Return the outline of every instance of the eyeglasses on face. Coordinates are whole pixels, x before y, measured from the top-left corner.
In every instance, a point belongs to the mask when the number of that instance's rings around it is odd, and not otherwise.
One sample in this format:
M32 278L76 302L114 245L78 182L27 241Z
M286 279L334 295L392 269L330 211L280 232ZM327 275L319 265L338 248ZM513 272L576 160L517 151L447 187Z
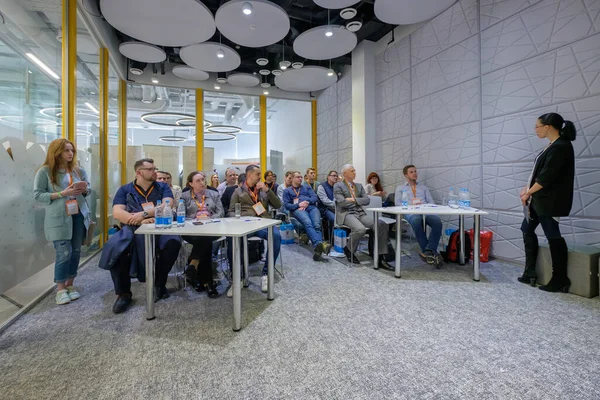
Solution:
M145 168L140 168L137 170L145 170L154 172L159 170L157 169L159 168L153 167L147 167Z
M338 177L338 175L336 174L331 174L328 176L333 177Z

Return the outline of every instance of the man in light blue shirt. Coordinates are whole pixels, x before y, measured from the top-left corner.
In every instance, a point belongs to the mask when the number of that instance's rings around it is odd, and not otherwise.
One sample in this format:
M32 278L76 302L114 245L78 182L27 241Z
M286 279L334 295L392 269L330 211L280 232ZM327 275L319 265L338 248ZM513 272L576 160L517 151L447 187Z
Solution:
M427 215L425 219L425 224L430 226L430 233L429 238L427 238L423 221L423 215L404 215L405 219L410 223L421 249L420 257L429 264L439 267L442 263L442 258L437 251L442 231L442 223L439 217L435 215ZM409 205L430 204L435 204L429 190L425 185L417 183L418 174L415 165L408 165L403 168L403 173L406 179L406 183L397 187L395 193L395 205L400 207L402 200L402 192L406 191Z

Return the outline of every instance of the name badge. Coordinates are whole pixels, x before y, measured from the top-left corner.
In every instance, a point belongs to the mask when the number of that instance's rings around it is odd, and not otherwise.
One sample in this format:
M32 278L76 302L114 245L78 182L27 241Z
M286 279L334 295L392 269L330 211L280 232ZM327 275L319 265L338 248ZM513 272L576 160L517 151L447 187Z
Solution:
M296 197L293 201L293 204L298 204L299 203L299 199L297 198Z
M258 216L259 216L267 211L265 209L261 202L255 203L252 207L257 215Z
M415 205L420 205L422 202L420 198L413 198L412 200L412 204Z
M67 215L75 215L79 213L79 210L77 200L73 199L71 200L67 200L65 204L66 204L66 211Z
M149 213L154 210L154 204L152 202L142 203L142 207L145 212Z

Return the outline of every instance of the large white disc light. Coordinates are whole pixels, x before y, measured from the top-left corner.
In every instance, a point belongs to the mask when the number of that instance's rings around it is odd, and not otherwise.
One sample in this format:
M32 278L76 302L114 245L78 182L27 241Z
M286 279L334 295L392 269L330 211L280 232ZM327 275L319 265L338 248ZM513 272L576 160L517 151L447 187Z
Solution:
M197 81L203 81L208 79L209 75L207 72L183 65L179 65L172 68L172 73L176 76L182 79Z
M337 75L328 76L328 70L329 69L317 66L306 66L300 69L291 69L278 76L275 77L275 85L279 88L286 91L307 92L322 90L334 84L337 80Z
M132 60L147 63L158 63L164 61L166 58L166 52L161 48L151 44L140 42L131 41L129 42L120 43L119 49L120 53Z
M313 0L315 4L316 4L321 7L329 9L339 9L351 6L359 2L358 0ZM438 0L433 0L436 1Z
M236 69L241 63L241 59L238 53L234 50L226 45L214 42L206 42L183 47L180 51L180 57L186 64L192 67L203 71L214 72L227 72ZM223 57L218 57L217 53L222 51Z
M234 74L230 74L227 79L228 83L232 86L241 87L252 87L256 86L260 83L260 79L256 76L252 74L246 73L236 73Z
M378 19L385 23L402 25L418 23L428 20L440 14L452 5L457 0L431 0L427 1L401 0L376 0L374 6L374 12Z
M266 0L231 0L222 5L218 10L215 16L216 25L221 33L227 38L237 44L242 46L255 48L267 46L277 42L284 38L288 33L290 29L290 20L285 10L276 4ZM252 12L246 15L243 10L246 5L250 5Z
M214 18L210 10L200 0L100 0L100 6L103 16L109 24L119 31L138 40L158 45L175 47L184 46L209 40L214 34L216 30Z
M357 46L357 37L355 33L349 31L338 25L330 25L328 26L321 26L310 29L304 32L297 37L293 44L294 52L301 57L316 60L326 60L342 56L352 51ZM325 34L330 28L333 33L330 37L326 37Z

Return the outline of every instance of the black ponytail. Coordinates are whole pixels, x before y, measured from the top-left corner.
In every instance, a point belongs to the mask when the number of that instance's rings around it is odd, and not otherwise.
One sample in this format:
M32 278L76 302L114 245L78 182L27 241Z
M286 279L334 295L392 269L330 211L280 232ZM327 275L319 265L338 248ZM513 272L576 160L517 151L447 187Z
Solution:
M556 113L548 113L544 114L538 118L540 122L544 125L549 125L555 128L559 132L560 136L570 141L574 141L576 138L576 130L573 122L564 119L560 114Z

